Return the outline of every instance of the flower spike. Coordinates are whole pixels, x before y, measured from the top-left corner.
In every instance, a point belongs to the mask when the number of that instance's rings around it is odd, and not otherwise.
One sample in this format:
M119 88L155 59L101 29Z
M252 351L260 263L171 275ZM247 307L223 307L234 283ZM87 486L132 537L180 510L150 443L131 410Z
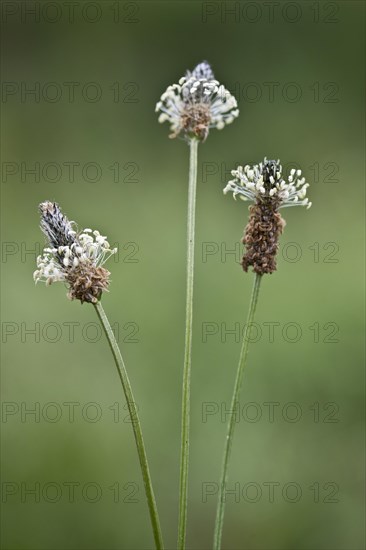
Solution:
M56 203L47 201L40 204L41 221L40 226L47 240L47 246L44 250L42 255L37 258L37 269L34 273L35 282L42 281L49 285L57 281L66 282L69 288L68 297L72 299L78 299L82 302L96 303L101 298L102 292L107 290L109 285L109 271L102 267L109 257L117 252L117 248L111 249L106 237L101 235L98 230L85 229L81 232L77 232L74 222L70 222Z
M224 190L224 195L232 191L234 199L238 196L245 201L253 201L254 203L250 208L250 217L242 241L247 249L242 261L242 267L247 273L249 266L253 267L254 272L260 275L273 272L277 269L276 262L276 256L279 244L278 240L285 226L285 221L279 212L281 208L293 206L305 206L309 209L312 204L306 196L309 185L301 175L301 170L292 169L286 181L282 176L282 167L279 160L269 160L265 158L262 164L251 166L240 166L231 172L235 179L228 182Z
M174 138L181 134L187 139L195 137L201 141L205 141L211 128L223 129L226 125L231 123L239 114L236 100L226 88L215 79L212 69L207 61L203 61L191 71L187 71L186 75L180 79L178 84L173 84L164 92L156 106L156 112L160 112L159 123L169 121L171 132L170 138Z

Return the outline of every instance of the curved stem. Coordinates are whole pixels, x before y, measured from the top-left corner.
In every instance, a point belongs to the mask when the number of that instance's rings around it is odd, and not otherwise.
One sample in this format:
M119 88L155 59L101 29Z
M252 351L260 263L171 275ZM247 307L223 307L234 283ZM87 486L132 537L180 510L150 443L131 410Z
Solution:
M246 333L253 321L256 308L262 275L256 274L254 280L253 287L247 320L246 330L243 339L236 378L234 388L230 409L232 412L229 419L227 430L227 434L223 458L222 468L217 508L214 537L214 550L220 550L223 526L225 506L225 489L228 478L228 469L233 439L235 424L235 416L233 413L237 405L242 383L242 378L248 352L249 342Z
M101 302L97 302L94 306L108 340L117 368L119 377L121 381L126 399L131 420L138 453L141 470L148 504L155 543L157 549L163 549L163 542L158 513L154 494L147 459L141 427L136 405L133 395L132 390L124 362L119 348L107 317L101 304Z
M179 524L178 522L178 541L177 546L179 550L184 550L186 537L188 481L189 449L190 411L190 383L191 365L193 298L194 264L195 214L197 175L197 164L198 140L193 137L190 141L189 189L188 194L187 237L187 268L186 291L186 307L185 340L182 399L181 455L180 472Z

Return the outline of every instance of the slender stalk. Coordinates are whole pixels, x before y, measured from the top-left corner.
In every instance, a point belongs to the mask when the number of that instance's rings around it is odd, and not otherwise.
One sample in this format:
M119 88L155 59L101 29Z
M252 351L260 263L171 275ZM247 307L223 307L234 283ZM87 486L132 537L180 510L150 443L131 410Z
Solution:
M223 459L221 476L218 500L214 537L214 550L220 550L223 526L225 506L225 488L228 478L228 469L234 433L235 423L235 416L233 413L237 405L241 387L244 368L245 367L249 344L249 339L245 333L243 338L238 367L230 409L232 412L229 419ZM255 312L256 308L262 275L256 274L254 280L247 320L246 331L250 330L250 326L253 322Z
M182 399L181 453L180 474L179 522L178 523L178 541L177 546L179 550L184 550L186 537L188 481L189 451L190 409L190 386L191 364L192 334L193 298L194 266L195 222L196 191L197 179L197 164L198 140L193 137L190 141L189 189L188 194L187 235L187 268L186 291L186 309L185 342Z
M148 464L140 422L134 397L124 362L119 348L107 317L101 304L101 302L97 302L94 306L108 340L116 365L123 388L132 424L145 489L156 548L163 549L163 542L158 513L153 489Z

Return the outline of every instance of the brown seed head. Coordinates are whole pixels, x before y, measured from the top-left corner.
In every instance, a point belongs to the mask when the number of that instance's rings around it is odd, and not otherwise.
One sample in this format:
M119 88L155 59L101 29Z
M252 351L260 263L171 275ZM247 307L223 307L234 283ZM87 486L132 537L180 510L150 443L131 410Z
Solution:
M181 123L182 127L187 134L192 134L196 137L202 141L205 141L209 133L210 121L211 120L209 106L206 104L192 104L186 108L182 116Z
M250 217L242 241L246 248L246 252L242 260L242 266L246 273L251 265L254 272L261 275L267 273L272 273L277 270L276 263L276 256L278 248L278 240L283 231L285 225L285 221L279 213L277 201L269 200L259 201L250 207Z
M69 287L68 297L72 300L77 299L81 301L81 303L97 303L100 299L103 291L108 290L110 272L102 267L96 267L90 263L89 265L81 264L77 267L69 271L66 278L70 286Z

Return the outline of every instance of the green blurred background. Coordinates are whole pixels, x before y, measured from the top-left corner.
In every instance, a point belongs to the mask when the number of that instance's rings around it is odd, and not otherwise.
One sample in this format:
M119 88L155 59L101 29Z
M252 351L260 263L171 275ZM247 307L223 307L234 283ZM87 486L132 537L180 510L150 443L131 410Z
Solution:
M165 88L204 58L212 64L216 77L238 97L241 117L222 132L214 130L199 151L192 389L192 428L187 547L198 550L211 547L225 424L240 347L238 331L244 324L253 277L240 269L241 235L247 220L247 206L222 195L228 171L240 163L258 162L264 157L281 158L283 165L300 165L309 183L313 208L283 210L287 225L281 241L277 273L264 279L257 312L258 336L251 346L231 462L227 501L223 546L228 549L272 550L357 550L363 548L364 420L363 322L364 194L364 2L325 2L74 2L74 16L64 2L38 2L39 18L28 13L35 2L3 2L2 105L2 306L3 370L2 462L3 516L2 543L4 549L145 549L154 547L131 428L113 361L92 307L67 300L63 285L34 287L35 250L43 244L36 205L44 199L54 200L82 227L97 228L121 249L117 261L111 260L112 286L102 303L116 327L138 404L167 548L175 548L178 507L181 384L184 334L186 220L188 149L182 140L168 140L168 126L158 124L154 105ZM39 86L39 97L24 94L24 89ZM39 163L39 179L26 171ZM69 82L74 82L75 99L68 97ZM273 342L269 337L269 323L275 323ZM70 163L75 163L75 178L69 176Z

